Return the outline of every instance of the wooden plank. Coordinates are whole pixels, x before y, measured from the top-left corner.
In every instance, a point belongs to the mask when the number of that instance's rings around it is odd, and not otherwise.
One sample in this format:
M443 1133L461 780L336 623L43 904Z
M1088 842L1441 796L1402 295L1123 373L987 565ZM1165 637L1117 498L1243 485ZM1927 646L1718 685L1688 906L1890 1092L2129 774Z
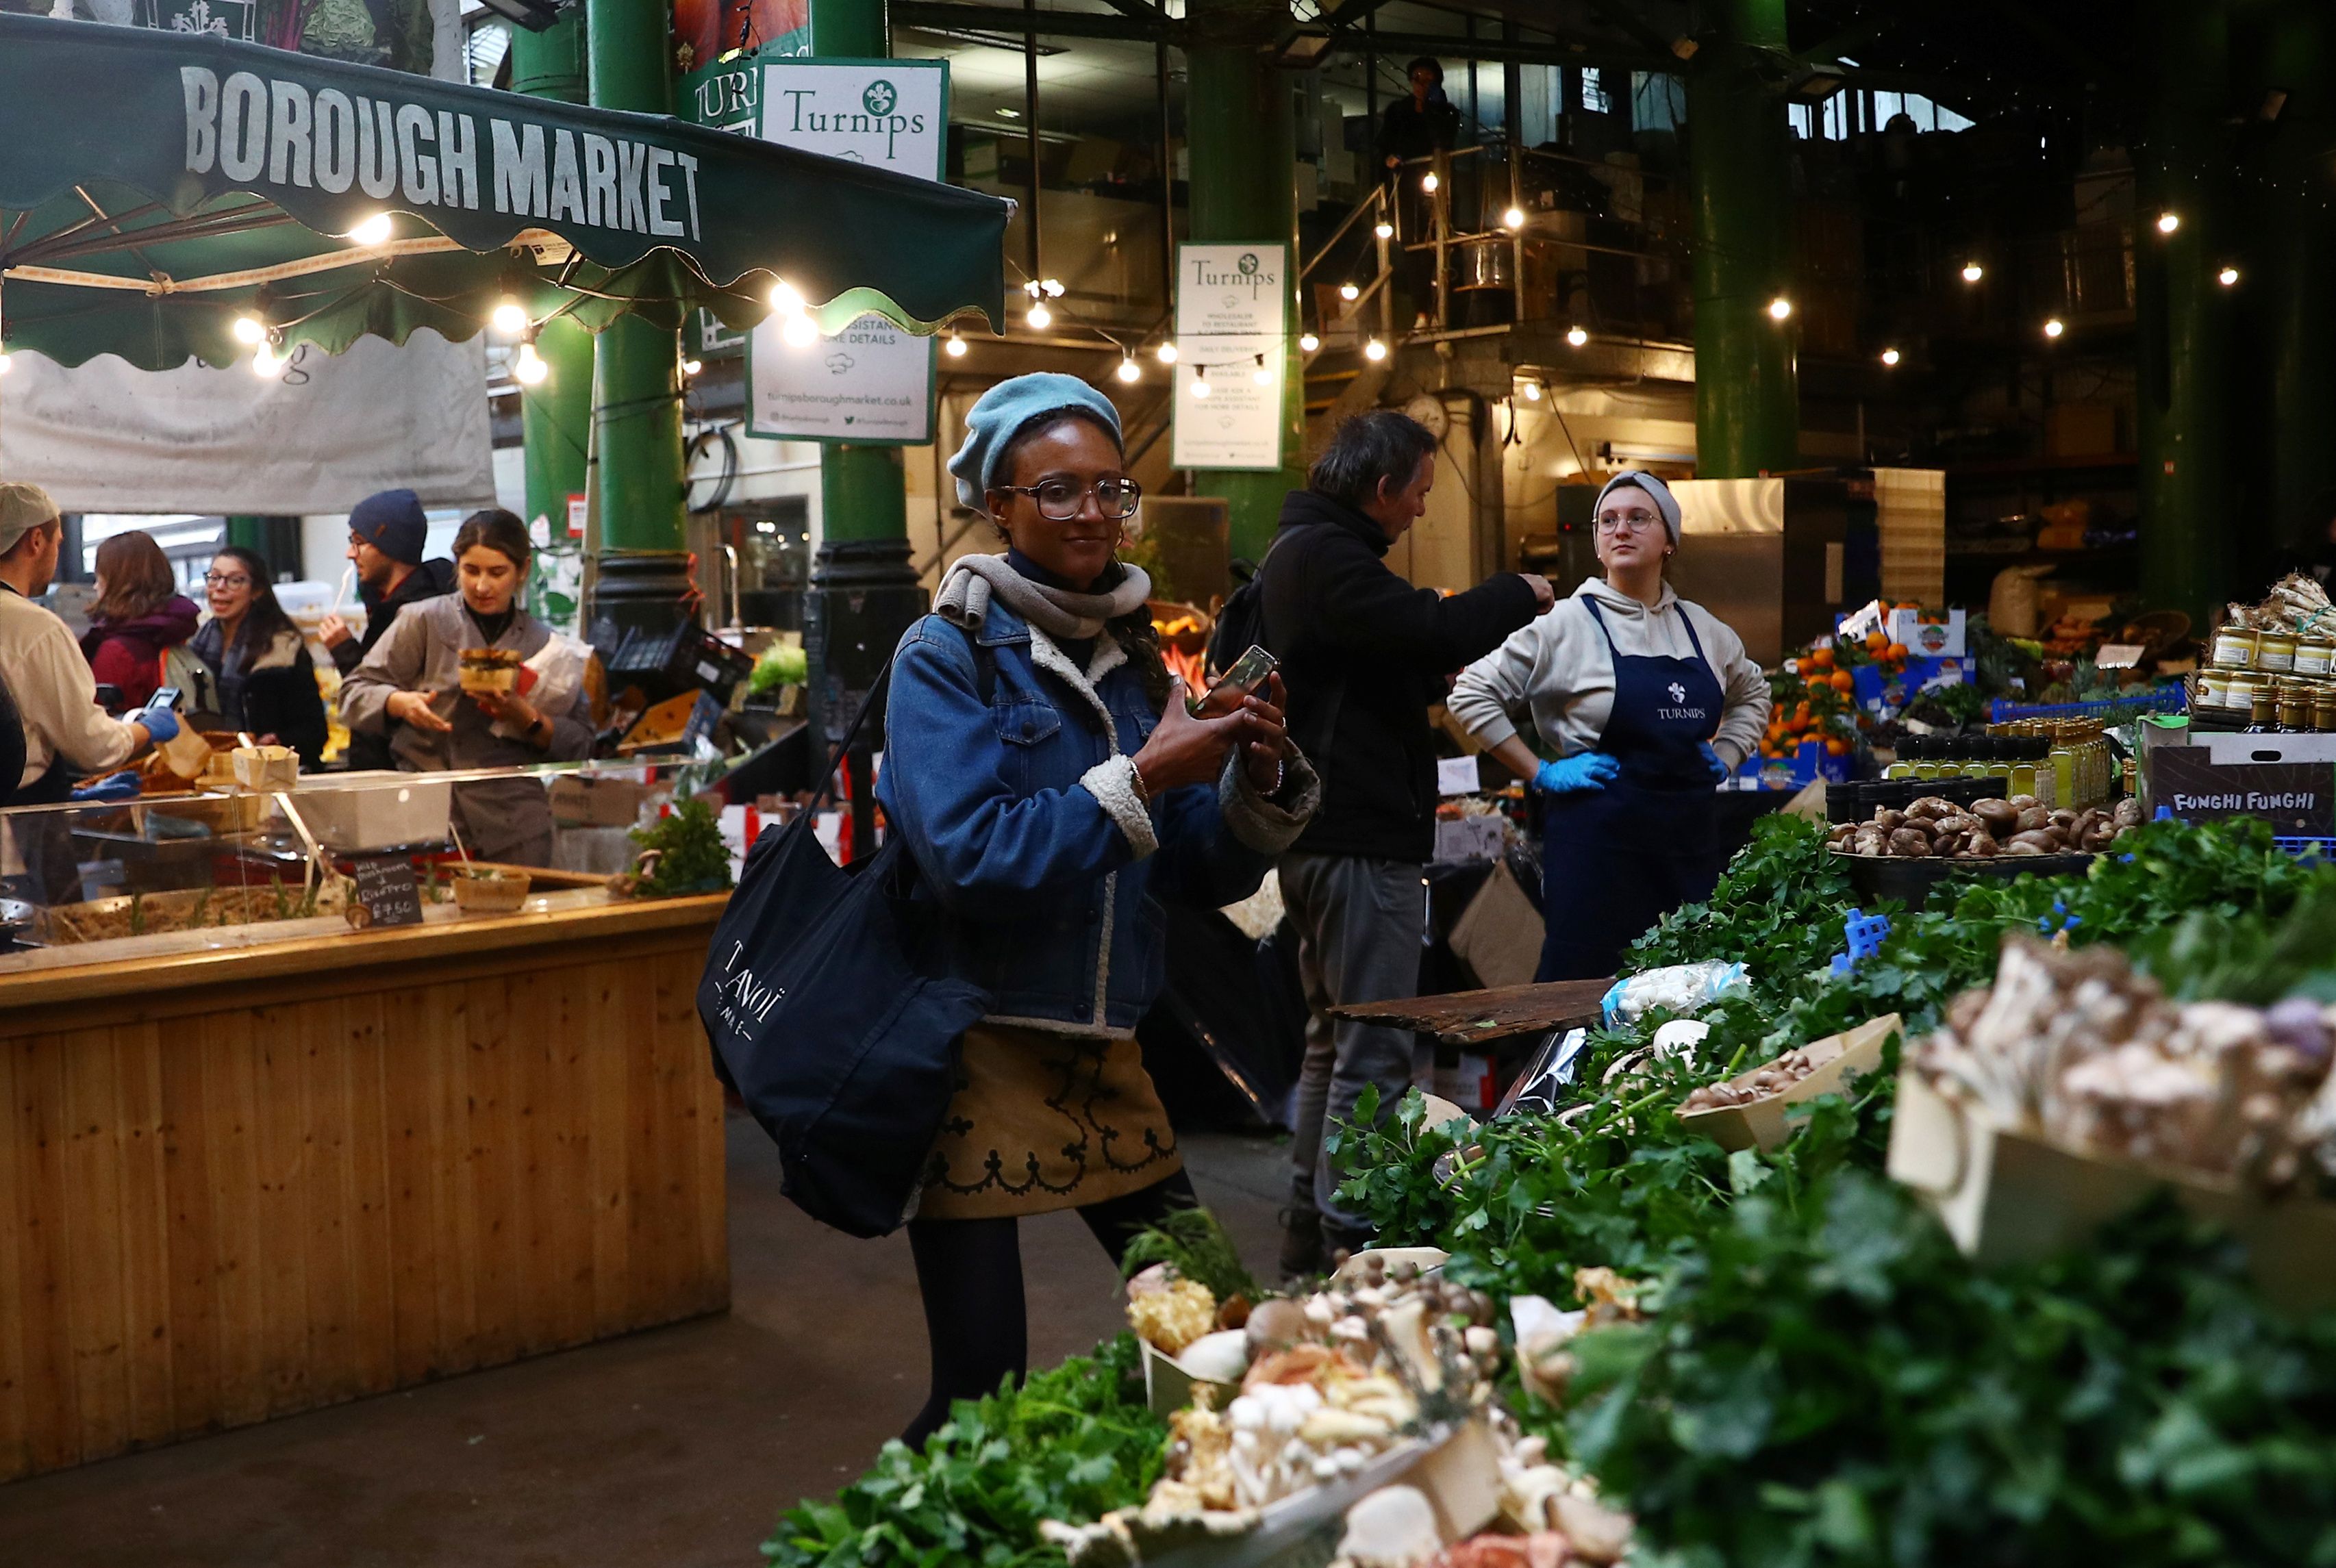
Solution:
M657 1050L654 987L638 975L634 983L619 989L610 1016L621 1020L621 1042L612 1042L613 1048L624 1049L628 1070L625 1087L628 1118L625 1153L629 1267L626 1279L625 1327L638 1327L647 1320L650 1305L669 1288L676 1242L667 1213L664 1188L669 1177L665 1158L666 1141L660 1135L660 1081L667 1068Z
M467 983L455 983L417 989L403 998L392 1015L392 1026L424 1042L429 1054L425 1067L434 1087L429 1144L436 1169L431 1237L440 1254L435 1281L439 1337L433 1349L433 1367L439 1375L479 1366L477 1284L478 1251L475 1197L469 1129L472 1072Z
M446 1176L435 1136L442 1115L440 1066L436 1043L430 1029L412 1027L408 1004L403 998L373 998L380 1040L394 1380L399 1387L421 1381L441 1368L439 1356L446 1333L443 1320L440 1274L445 1234L438 1228L448 1202L441 1191Z
M222 1326L219 1315L217 1200L211 1175L212 1143L217 1135L208 1115L205 1088L212 1052L202 1030L171 1032L159 1056L161 1086L164 1200L166 1205L168 1320L174 1430L180 1435L219 1420L223 1404L221 1387Z
M109 1033L59 1036L55 1045L63 1069L62 1204L54 1216L72 1241L65 1256L67 1332L71 1351L72 1396L79 1407L79 1456L85 1460L122 1452L130 1441L130 1403L125 1349L123 1238L114 1055Z
M1611 979L1561 981L1329 1008L1331 1016L1361 1022L1406 1027L1433 1035L1445 1043L1469 1045L1504 1037L1593 1025L1602 1017L1601 1001L1614 981Z
M519 1352L517 1315L521 1289L514 1247L517 1215L512 1148L517 1130L508 980L501 978L466 983L470 1083L466 1139L467 1174L475 1214L477 1340L480 1363L490 1365L513 1359Z
M152 1025L105 1031L116 1055L121 1139L125 1348L129 1359L130 1437L133 1445L154 1443L175 1434L177 1427L173 1383L173 1347L170 1337L170 1209L168 1194L161 1030Z
M633 1233L631 1221L628 1100L632 1053L626 1033L627 1021L617 1004L618 977L610 970L591 970L580 979L586 1000L578 1032L585 1049L586 1090L589 1100L594 1332L606 1336L629 1327L628 1281L633 1271Z
M230 1426L263 1420L269 1412L268 1359L261 1194L263 1164L254 1018L248 1011L217 1015L202 1019L193 1034L204 1058L200 1113L210 1129L207 1150L212 1250L210 1291L214 1297L219 1344L216 1422Z
M299 1206L298 1235L306 1325L307 1401L311 1406L346 1399L362 1391L352 1326L355 1264L350 1223L355 1209L351 1142L355 1117L346 1006L341 998L304 1002L288 1010L284 1025L292 1035L301 1156L297 1178L288 1197Z
M348 1364L356 1392L383 1392L397 1386L397 1262L391 1213L393 1117L384 1063L382 997L377 995L340 999L341 1035L347 1055L346 1086L350 1106L346 1187L350 1351Z
M313 1404L307 1276L307 1218L301 1193L322 1171L310 1165L316 1150L306 1120L303 1065L313 1043L307 1037L316 1004L256 1009L252 1015L252 1088L257 1177L253 1191L259 1240L255 1251L260 1316L260 1343L269 1415L306 1408Z
M678 1144L687 1173L689 1210L696 1245L689 1270L692 1289L687 1295L703 1310L712 1310L727 1302L729 1292L726 1211L726 1130L723 1092L712 1068L711 1047L696 1011L695 994L706 963L703 952L661 955L655 964L661 981L658 992L663 1029L676 1053L678 1076L684 1091L681 1124L686 1134Z
M30 1471L34 1462L30 1425L33 1416L26 1400L26 1329L31 1319L29 1283L20 1242L24 1185L17 1131L20 1101L17 1082L17 1060L34 1048L30 1041L0 1041L0 1478Z
M63 1052L60 1038L51 1036L18 1042L12 1122L16 1157L12 1174L23 1281L17 1303L24 1323L24 1396L29 1417L27 1430L33 1467L44 1469L79 1461L83 1452L80 1409L73 1385L68 1320L70 1307L63 1144L64 1105Z
M520 978L530 1016L540 1019L540 1057L544 1081L555 1090L540 1106L540 1159L533 1190L558 1198L541 1208L539 1222L544 1251L536 1283L548 1298L547 1330L555 1343L564 1346L583 1343L594 1335L594 1272L591 1103L580 1027L579 992L589 978L585 968L574 967Z

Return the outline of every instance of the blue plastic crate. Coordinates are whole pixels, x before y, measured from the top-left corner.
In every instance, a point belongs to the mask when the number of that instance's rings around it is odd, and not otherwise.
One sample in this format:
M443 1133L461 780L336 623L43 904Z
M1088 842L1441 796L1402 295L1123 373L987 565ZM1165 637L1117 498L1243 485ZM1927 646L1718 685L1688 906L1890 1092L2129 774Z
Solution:
M2180 682L2159 684L2142 696L2078 703L2052 705L2023 705L1999 698L1990 702L1990 722L2000 723L2024 719L2101 718L2111 722L2145 714L2188 712L2189 704L2186 689Z

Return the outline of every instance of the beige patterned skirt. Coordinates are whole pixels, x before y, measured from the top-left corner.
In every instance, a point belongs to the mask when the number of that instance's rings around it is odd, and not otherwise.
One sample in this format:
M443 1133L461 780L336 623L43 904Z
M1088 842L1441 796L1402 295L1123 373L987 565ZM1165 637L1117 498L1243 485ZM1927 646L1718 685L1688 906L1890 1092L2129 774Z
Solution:
M1173 1131L1134 1040L1109 1040L986 1023L971 1027L964 1037L957 1087L932 1154L917 1217L930 1220L1013 1217L1075 1208L1134 1193L1164 1179L1183 1167Z

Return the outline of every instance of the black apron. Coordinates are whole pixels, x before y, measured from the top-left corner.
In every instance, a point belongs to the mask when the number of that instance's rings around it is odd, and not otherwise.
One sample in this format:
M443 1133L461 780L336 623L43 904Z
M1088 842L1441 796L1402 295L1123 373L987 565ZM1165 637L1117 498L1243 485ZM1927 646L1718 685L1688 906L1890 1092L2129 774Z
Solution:
M1671 910L1708 896L1723 863L1717 832L1714 781L1701 748L1718 731L1725 690L1703 654L1691 620L1680 610L1695 657L1621 656L1596 601L1582 601L1608 642L1616 677L1612 708L1597 747L1621 763L1621 774L1601 789L1551 796L1544 815L1544 947L1536 981L1602 978L1616 973L1625 949Z

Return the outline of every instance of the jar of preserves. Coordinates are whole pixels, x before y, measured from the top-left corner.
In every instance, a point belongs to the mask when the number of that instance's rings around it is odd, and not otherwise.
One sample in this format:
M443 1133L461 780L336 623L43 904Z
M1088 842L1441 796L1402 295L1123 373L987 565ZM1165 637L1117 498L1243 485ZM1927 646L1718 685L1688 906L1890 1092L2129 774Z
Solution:
M2227 669L2249 669L2255 667L2258 648L2258 634L2250 628L2226 625L2216 631L2212 643L2211 663Z
M2336 732L2336 686L2324 686L2314 690L2312 707L2312 728L2320 732Z
M2312 696L2309 688L2299 683L2284 682L2278 685L2276 701L2277 720L2283 730L2301 732L2310 728L2312 721Z
M2292 671L2298 676L2325 678L2336 674L2336 638L2324 638L2320 634L2298 638Z
M2297 639L2291 634L2265 631L2258 633L2255 663L2257 668L2281 674L2293 673L2296 665Z
M2194 679L2194 706L2206 710L2222 710L2228 706L2230 676L2224 671L2210 668L2198 671Z

